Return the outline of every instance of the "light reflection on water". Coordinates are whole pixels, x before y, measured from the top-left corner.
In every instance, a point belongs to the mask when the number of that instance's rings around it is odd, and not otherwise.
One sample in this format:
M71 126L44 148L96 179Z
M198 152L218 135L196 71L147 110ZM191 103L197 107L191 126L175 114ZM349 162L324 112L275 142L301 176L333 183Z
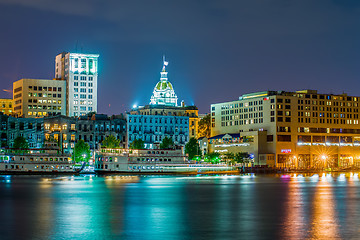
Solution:
M359 237L360 213L360 181L357 173L333 174L296 174L269 176L254 175L234 176L164 176L112 176L100 177L89 175L85 176L55 177L25 176L0 176L0 227L1 239L152 239L310 239L355 238Z

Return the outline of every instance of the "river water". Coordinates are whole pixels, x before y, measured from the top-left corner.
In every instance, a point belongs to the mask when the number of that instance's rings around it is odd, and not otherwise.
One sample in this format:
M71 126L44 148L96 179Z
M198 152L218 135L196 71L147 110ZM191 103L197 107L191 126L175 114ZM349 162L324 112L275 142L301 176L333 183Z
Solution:
M49 177L39 176L0 176L0 239L147 239L151 240L162 239L315 239L360 239L360 182L357 174L348 173L333 175L322 174L309 176L296 175L194 176L117 176L101 177L88 175L84 176Z

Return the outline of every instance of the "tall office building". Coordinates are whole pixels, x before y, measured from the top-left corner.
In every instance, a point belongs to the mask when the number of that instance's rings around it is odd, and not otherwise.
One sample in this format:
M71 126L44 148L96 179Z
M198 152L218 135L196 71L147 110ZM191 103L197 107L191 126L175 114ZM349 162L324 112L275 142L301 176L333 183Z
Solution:
M64 52L56 56L55 63L55 79L60 80L66 80L67 86L66 116L78 116L85 115L90 112L97 112L97 96L98 74L98 60L99 54L90 54L74 53Z

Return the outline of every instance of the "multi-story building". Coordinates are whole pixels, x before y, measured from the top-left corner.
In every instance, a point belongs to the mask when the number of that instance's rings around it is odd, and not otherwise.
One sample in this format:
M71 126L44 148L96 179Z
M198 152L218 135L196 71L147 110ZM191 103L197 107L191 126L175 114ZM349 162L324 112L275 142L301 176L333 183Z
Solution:
M189 139L189 117L183 116L177 116L155 115L127 115L127 126L128 142L129 146L134 139L142 139L145 143L145 148L153 149L159 146L162 140L166 137L171 138L175 144L175 145L184 146Z
M137 107L133 109L128 113L131 115L148 115L175 116L184 116L189 118L189 127L188 125L189 135L188 133L189 138L195 137L196 138L197 136L199 119L198 116L198 110L196 106L182 106L176 107L157 105L148 105L141 107Z
M112 135L120 140L120 147L126 147L126 120L122 115L109 117L107 115L99 114L94 114L91 116L83 116L79 118L63 116L58 116L48 117L44 119L45 139L54 141L59 143L65 153L72 153L76 142L79 140L83 140L89 144L91 150L97 149L99 144L108 136Z
M13 99L0 99L0 112L5 113L3 114L9 115L13 114Z
M172 84L168 81L166 69L168 64L165 60L160 75L160 81L155 86L150 101L150 105L139 107L135 107L127 114L128 140L129 145L134 139L142 139L145 143L145 147L150 148L156 148L166 136L172 138L176 145L185 145L189 138L197 136L198 120L199 122L197 106L185 106L183 101L179 107L177 104L178 99Z
M347 95L321 94L314 90L295 91L297 92L271 91L243 95L238 100L211 105L212 128L210 142L211 150L219 152L248 152L253 158L255 164L264 165L271 165L279 167L329 167L333 166L344 167L355 165L360 167L360 136L359 113L359 98Z
M97 96L98 74L98 54L91 54L73 53L65 52L56 56L55 63L55 79L66 80L67 91L66 100L67 98L66 115L69 116L83 116L90 112L97 112Z
M29 79L22 79L13 83L13 100L14 114L20 117L30 118L33 117L42 117L52 115L65 114L66 112L65 104L66 100L66 82L59 80Z
M7 132L8 126L8 120L9 116L3 113L0 113L0 139L1 143L0 147L7 147L8 145L8 130Z
M44 118L16 118L9 116L7 124L7 147L13 147L14 141L17 137L21 136L25 138L28 142L29 148L42 148L44 141Z

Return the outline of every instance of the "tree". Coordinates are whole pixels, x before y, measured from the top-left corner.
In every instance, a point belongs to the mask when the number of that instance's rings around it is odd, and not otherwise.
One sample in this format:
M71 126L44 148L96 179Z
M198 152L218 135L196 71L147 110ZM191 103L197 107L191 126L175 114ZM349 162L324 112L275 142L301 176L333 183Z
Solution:
M198 143L196 138L190 138L189 142L185 145L185 153L187 153L189 157L188 156L189 160L191 160L197 155L201 155L201 152L200 147Z
M219 163L220 161L220 154L217 152L213 152L208 154L205 156L205 161L215 163Z
M211 118L210 114L207 114L206 116L199 121L198 130L198 137L203 137L210 138L211 132Z
M250 156L247 152L239 152L235 154L234 158L234 162L237 163L242 163L247 162Z
M226 162L232 162L233 164L235 157L234 153L229 152L231 153L226 153L224 154L224 158Z
M141 139L135 139L130 145L130 149L142 149L146 148L144 146L144 141Z
M13 148L18 149L28 149L29 147L27 140L23 137L22 136L18 136L14 141Z
M103 143L101 143L103 147L108 148L118 148L120 145L120 140L118 139L116 139L116 137L112 135L111 135L107 137L101 142Z
M80 140L75 144L75 148L73 154L73 155L75 162L88 162L90 158L91 152L90 153L90 148L88 144L83 141L85 140Z
M160 145L160 149L167 149L172 148L174 147L174 143L172 139L173 138L165 137L162 141Z

